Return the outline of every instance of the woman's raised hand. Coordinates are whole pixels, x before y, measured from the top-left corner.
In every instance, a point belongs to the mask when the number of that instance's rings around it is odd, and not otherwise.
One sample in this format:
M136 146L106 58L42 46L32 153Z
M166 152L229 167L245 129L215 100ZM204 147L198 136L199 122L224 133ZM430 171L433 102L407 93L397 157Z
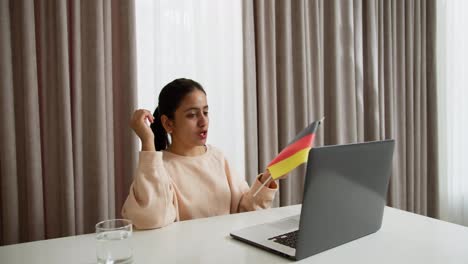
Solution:
M276 184L275 180L270 180L270 177L271 175L268 169L265 170L265 171L259 179L261 183L264 183L265 181L269 181L267 186L274 189L278 187L277 182ZM282 178L285 176L280 177Z
M142 142L142 150L154 150L154 135L150 127L150 123L154 123L154 118L151 112L147 110L143 109L139 109L134 112L130 121L130 126L138 136Z

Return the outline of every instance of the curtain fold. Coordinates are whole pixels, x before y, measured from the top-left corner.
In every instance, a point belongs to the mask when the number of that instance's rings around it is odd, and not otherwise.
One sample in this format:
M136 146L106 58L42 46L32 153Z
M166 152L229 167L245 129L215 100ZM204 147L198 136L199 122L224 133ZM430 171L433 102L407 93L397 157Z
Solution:
M437 139L434 135L437 127L437 107L435 97L435 5L433 0L400 1L366 0L343 1L337 0L323 1L288 1L244 0L244 77L246 100L246 133L248 141L246 145L247 169L246 175L251 175L255 171L262 171L270 160L308 123L325 116L325 122L317 134L316 145L339 144L395 138L396 144L391 182L389 188L388 205L426 215L437 216L437 180ZM287 205L302 202L304 165L280 182L280 193L275 205Z
M0 155L1 187L1 222L0 245L93 232L95 223L102 219L120 217L120 209L129 187L133 170L136 163L136 141L128 128L127 121L136 106L136 83L134 1L23 1L1 0L0 83L2 112L0 132L2 150Z

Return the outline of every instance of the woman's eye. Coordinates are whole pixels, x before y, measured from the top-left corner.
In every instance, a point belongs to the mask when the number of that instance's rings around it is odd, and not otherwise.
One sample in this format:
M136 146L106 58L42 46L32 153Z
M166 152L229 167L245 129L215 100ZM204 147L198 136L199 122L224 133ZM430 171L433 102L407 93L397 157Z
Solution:
M187 115L188 118L192 118L196 117L196 114L192 113L191 113Z
M204 112L203 112L205 116L208 116L208 112L206 111Z

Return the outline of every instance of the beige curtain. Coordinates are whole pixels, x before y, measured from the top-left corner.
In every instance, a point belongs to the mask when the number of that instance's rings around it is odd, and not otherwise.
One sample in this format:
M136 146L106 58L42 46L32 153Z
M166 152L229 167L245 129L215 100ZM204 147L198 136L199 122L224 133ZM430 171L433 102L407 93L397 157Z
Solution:
M120 209L127 194L136 160L136 142L128 126L128 121L136 103L136 67L134 1L88 0L64 1L0 0L0 138L1 142L0 165L0 217L0 245L93 232L95 223L101 220L120 216Z
M398 1L376 0L299 0L295 1L245 0L243 4L245 93L246 109L246 135L247 175L255 175L255 171L261 171L274 156L303 128L312 121L325 116L325 122L316 139L317 145L337 144L394 138L396 142L393 171L389 192L388 202L391 206L426 215L436 216L437 140L435 60L435 0ZM289 178L281 181L278 205L296 204L302 201L304 167L292 172Z

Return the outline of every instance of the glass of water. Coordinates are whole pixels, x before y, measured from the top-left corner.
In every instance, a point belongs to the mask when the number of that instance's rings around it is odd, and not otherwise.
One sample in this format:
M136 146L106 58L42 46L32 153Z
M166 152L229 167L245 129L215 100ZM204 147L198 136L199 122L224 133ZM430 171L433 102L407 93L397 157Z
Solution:
M97 252L97 264L127 264L133 262L133 251L131 237L132 239L132 221L125 219L114 219L102 221L96 224Z

